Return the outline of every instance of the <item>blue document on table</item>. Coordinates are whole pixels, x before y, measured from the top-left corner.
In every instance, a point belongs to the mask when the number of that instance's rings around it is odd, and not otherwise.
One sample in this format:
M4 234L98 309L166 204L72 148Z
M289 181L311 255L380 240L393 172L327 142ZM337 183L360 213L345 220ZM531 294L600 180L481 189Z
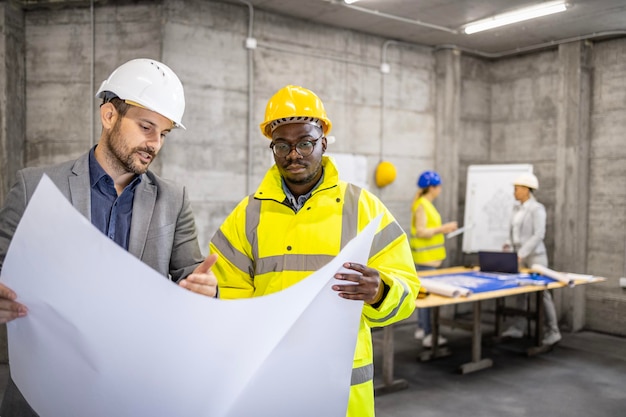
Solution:
M553 279L532 273L500 273L476 271L465 272L441 275L428 277L448 284L469 289L474 293L484 292L517 287L521 285L536 285L545 286L554 281Z

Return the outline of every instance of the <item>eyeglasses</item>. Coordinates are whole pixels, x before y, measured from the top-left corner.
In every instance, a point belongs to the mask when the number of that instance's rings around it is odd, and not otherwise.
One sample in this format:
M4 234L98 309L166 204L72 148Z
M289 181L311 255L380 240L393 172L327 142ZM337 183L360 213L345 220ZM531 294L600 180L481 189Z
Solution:
M271 142L270 147L276 156L283 158L290 154L295 147L296 152L303 157L311 155L317 142L321 137L316 139L311 140L307 140L298 142L294 145L289 144L285 142Z

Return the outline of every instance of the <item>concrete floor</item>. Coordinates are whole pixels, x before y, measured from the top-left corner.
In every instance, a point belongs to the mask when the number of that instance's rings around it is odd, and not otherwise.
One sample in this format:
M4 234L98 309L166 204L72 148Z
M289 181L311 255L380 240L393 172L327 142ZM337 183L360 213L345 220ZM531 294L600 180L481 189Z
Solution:
M412 338L416 325L414 319L397 325L395 332L395 378L406 379L409 389L376 396L376 417L444 417L448 416L507 417L543 416L550 417L616 417L626 415L626 339L593 332L582 332L563 335L563 340L549 352L530 357L525 354L526 340L508 340L496 346L488 346L489 325L483 332L483 356L493 359L493 367L464 375L458 373L458 366L471 360L470 332L442 327L442 333L448 340L453 355L428 362L417 362L416 355L423 350L420 342ZM375 346L375 383L381 383L382 356ZM382 330L373 332L375 342L382 339Z

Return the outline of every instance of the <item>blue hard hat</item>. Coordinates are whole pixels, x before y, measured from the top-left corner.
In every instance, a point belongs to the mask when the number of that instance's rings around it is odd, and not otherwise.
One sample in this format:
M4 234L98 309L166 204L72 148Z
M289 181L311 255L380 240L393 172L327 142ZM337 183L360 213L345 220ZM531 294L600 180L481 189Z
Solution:
M417 183L418 187L423 189L430 186L435 186L440 185L442 181L438 173L434 171L424 171L419 177Z

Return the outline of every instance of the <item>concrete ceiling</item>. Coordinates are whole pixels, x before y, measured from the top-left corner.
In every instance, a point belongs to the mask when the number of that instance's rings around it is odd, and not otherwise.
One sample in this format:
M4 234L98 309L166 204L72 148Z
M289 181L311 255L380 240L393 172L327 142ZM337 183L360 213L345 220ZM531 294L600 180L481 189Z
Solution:
M257 9L319 23L376 35L392 40L435 47L453 45L463 50L487 57L498 57L552 46L563 41L585 38L605 38L626 35L626 0L570 0L568 11L470 35L460 33L461 26L472 21L507 11L522 6L538 3L543 0L362 0L352 5L347 5L341 0L226 0L231 3L248 4Z

